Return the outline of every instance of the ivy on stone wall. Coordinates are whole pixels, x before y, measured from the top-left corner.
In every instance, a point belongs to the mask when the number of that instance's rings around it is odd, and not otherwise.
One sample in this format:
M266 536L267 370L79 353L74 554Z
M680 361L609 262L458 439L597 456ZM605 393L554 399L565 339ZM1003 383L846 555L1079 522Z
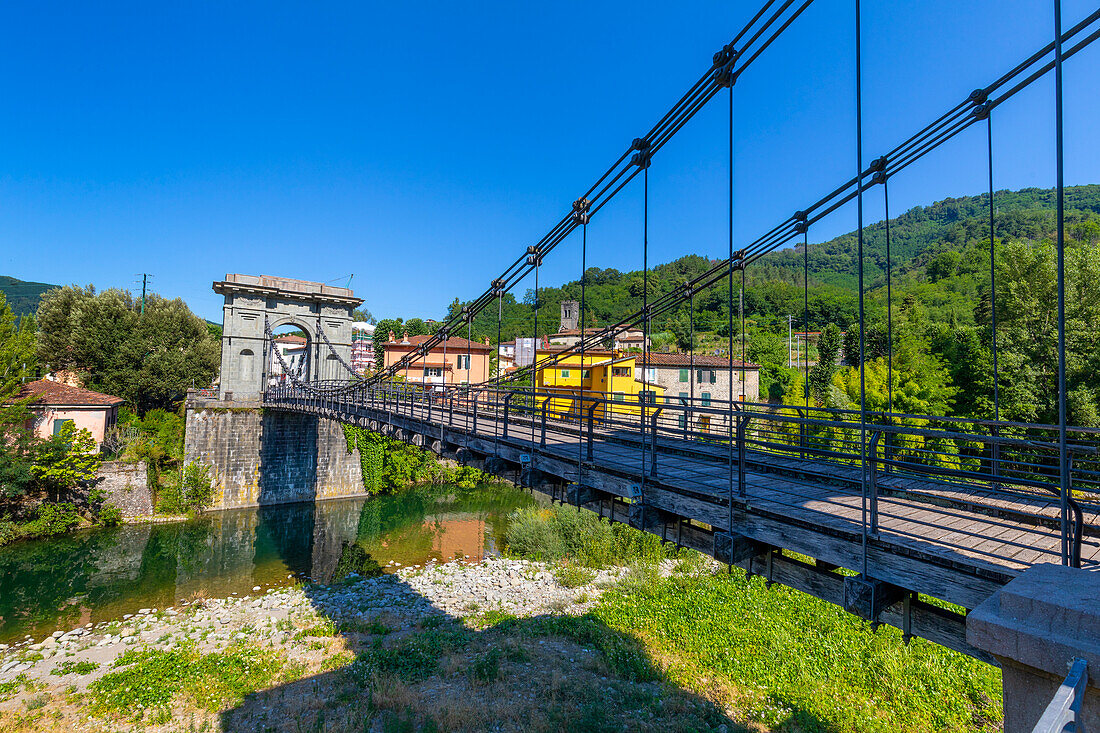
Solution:
M484 472L468 466L452 467L440 462L432 452L382 435L357 426L342 424L348 451L359 450L364 486L369 493L375 494L427 483L453 483L464 489L472 488L488 479Z

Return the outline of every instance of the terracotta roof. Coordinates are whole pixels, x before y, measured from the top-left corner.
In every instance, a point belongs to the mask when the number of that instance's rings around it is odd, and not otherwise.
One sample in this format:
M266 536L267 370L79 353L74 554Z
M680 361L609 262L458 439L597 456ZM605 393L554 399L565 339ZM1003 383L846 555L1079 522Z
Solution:
M648 362L639 355L639 362L646 366L660 367L664 366L681 368L692 366L691 355L684 353L672 353L650 352L648 356ZM730 368L731 360L718 356L697 354L694 358L695 367L709 367ZM759 369L759 366L751 363L734 360L732 364L733 368Z
M308 341L304 337L294 334L287 334L275 338L275 342L280 343L285 343L304 344Z
M468 344L471 351L493 351L494 347L478 341L470 341L462 337L450 337L445 342L447 350L455 353L466 352ZM400 340L386 341L384 348L399 347L415 347L429 340L433 336L427 335L410 336L407 343ZM432 348L431 352L442 351L445 344L441 343Z
M43 379L23 385L15 399L25 399L33 396L32 404L56 405L65 406L96 406L109 407L124 404L124 399L53 381Z

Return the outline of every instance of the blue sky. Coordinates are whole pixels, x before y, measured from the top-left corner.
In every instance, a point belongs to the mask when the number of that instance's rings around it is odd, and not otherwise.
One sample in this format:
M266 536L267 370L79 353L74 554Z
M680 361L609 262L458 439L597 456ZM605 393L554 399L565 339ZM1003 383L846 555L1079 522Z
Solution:
M0 63L5 70L0 125L0 273L28 280L133 288L136 272L153 272L155 291L184 298L201 316L220 321L220 301L209 285L228 271L333 281L354 273L352 286L376 316L440 317L450 299L474 297L521 250L541 237L633 138L645 132L707 67L711 56L759 6L756 2L636 3L39 3L21 2L0 7ZM829 190L854 171L853 0L818 0L737 83L736 234L748 241ZM1053 34L1050 3L1019 0L896 2L864 0L865 160L892 146L1041 46ZM726 250L726 108L724 99L713 102L656 157L651 171L650 262L663 262L687 253L721 256ZM995 118L996 187L1050 186L1054 183L1052 81L1049 76L1002 108ZM985 188L985 132L975 128L890 183L893 211ZM1099 42L1066 64L1066 183L1099 182ZM600 213L589 228L590 265L630 269L642 266L640 184ZM557 283L579 275L579 241L569 240L543 267L543 283ZM817 226L813 240L855 228L854 206ZM1066 27L1091 9L1087 1L1063 0ZM881 215L878 201L868 203L869 221Z

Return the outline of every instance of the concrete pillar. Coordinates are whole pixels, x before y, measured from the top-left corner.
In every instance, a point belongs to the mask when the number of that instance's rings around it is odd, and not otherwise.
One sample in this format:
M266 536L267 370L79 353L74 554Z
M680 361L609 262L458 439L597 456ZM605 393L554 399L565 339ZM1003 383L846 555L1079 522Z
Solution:
M1004 733L1026 733L1032 730L1069 671L1069 664L1075 657L1088 661L1089 685L1084 698L1082 722L1084 730L1100 730L1100 574L1053 564L1039 564L1031 567L967 615L966 634L968 643L993 655L1002 665L1005 722Z

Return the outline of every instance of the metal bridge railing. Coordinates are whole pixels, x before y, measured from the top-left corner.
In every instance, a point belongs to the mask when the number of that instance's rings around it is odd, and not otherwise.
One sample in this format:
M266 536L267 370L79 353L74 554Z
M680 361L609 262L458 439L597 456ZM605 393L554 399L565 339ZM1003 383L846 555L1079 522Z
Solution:
M1081 717L1085 693L1088 683L1088 665L1085 659L1076 658L1071 661L1069 674L1060 686L1049 704L1033 729L1033 733L1086 733Z
M648 478L661 481L671 456L691 456L707 473L728 472L737 500L753 499L792 511L836 519L866 505L866 519L858 519L859 530L874 538L884 531L901 538L950 548L980 559L1005 560L1008 554L1031 557L1024 564L1047 561L1081 566L1100 553L1100 463L1100 430L1076 428L1070 430L1069 496L1062 496L1056 426L866 411L862 430L859 411L678 397L652 401L587 392L455 386L445 388L404 383L322 382L303 387L286 382L270 386L264 399L290 408L324 410L336 416L367 408L426 421L470 434L529 445L531 450L568 450L578 463L598 462L601 443L634 446ZM963 527L945 534L940 524L962 519L976 508L987 517L986 531L1005 538L990 550L982 534ZM936 505L937 519L922 519L908 511L914 501ZM714 499L732 502L736 499L719 492Z

